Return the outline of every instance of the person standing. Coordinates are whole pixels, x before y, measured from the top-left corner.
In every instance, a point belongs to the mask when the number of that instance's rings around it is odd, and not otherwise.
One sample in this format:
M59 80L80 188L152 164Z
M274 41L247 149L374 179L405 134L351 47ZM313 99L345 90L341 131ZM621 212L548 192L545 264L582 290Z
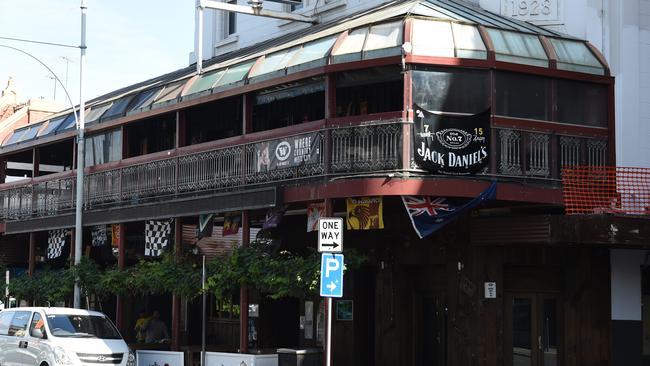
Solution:
M165 340L169 340L169 334L167 330L166 324L160 318L160 314L158 311L154 311L151 318L145 327L145 343L158 343Z

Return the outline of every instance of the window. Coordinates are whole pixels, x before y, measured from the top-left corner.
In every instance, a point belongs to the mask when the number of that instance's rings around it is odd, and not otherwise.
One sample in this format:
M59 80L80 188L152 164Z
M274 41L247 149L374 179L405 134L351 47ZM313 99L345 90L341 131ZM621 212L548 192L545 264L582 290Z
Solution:
M121 130L118 129L108 132L86 137L85 162L86 166L91 166L121 160L122 156L122 151Z
M412 71L413 89L413 101L422 108L430 111L468 113L474 114L484 111L489 105L489 81L487 72L479 70L460 70L436 68L417 68Z
M496 114L506 116L531 119L544 120L550 120L550 115L549 111L550 103L550 80L546 78L542 77L513 73L499 72L496 76Z
M389 67L382 67L357 71L345 72L338 75L336 82L336 100L337 116L352 116L394 111L401 111L403 108L403 77L399 68Z
M7 335L10 325L12 319L14 314L13 312L8 312L4 311L6 312L0 312L0 335Z
M30 336L37 338L42 338L42 336L45 332L44 322L42 319L41 315L38 313L34 313L30 327Z
M255 96L255 104L253 110L253 132L262 131L289 126L309 121L314 121L324 118L324 107L325 103L324 86L323 79L312 82L301 82L294 85L288 85L258 92Z
M557 88L557 122L599 127L607 127L607 102L608 102L606 86L597 84L568 80L562 80L558 79L556 82Z
M185 145L190 145L236 136L242 134L242 95L223 99L221 99L215 102L204 104L191 108L186 111L186 119L187 123L186 132Z
M103 316L85 315L58 314L56 315L48 315L47 319L53 336L58 337L82 338L117 339L121 339L120 334L111 322Z
M236 13L234 12L227 12L225 22L225 34L224 38L226 38L236 33L237 29L236 24ZM238 1L234 0L231 0L227 2L230 4L236 5Z
M29 311L16 311L14 316L10 324L8 331L8 335L11 336L21 337L25 335L29 319L32 313Z
M292 12L303 8L303 6L304 6L302 1L299 1L289 4L289 10Z

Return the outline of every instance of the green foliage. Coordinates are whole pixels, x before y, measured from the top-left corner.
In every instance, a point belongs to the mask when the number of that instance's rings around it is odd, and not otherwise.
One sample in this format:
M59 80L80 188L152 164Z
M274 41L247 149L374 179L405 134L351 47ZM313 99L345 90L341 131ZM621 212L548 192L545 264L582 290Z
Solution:
M201 268L195 258L175 258L169 254L158 260L142 260L132 267L123 271L115 267L104 268L87 258L83 258L79 264L70 268L55 270L46 269L38 272L31 278L26 275L11 280L9 288L11 295L19 299L33 300L42 304L62 301L73 294L74 278L78 278L83 296L95 295L102 300L114 295L137 294L154 294L171 293L192 299L201 294ZM274 249L270 241L252 243L249 247L236 247L230 257L216 257L207 264L207 291L222 299L243 285L257 289L272 298L296 297L301 298L317 294L320 274L320 255L314 249L307 249L302 255ZM346 251L346 270L359 267L366 259L354 251Z
M66 297L70 296L73 292L74 278L71 271L67 269L57 270L51 270L48 269L36 272L32 278L26 275L14 278L10 281L9 288L10 294L18 299L31 299L38 303L43 304L49 303L52 304L58 301L64 301Z
M317 294L320 277L320 254L308 247L306 254L302 255L283 250L275 255L266 242L261 245L254 243L248 247L237 247L231 256L226 258L217 258L210 263L206 289L218 298L222 298L236 288L242 285L247 285L257 289L274 299L289 297L303 298ZM348 250L346 254L346 270L357 268L367 259L353 250Z

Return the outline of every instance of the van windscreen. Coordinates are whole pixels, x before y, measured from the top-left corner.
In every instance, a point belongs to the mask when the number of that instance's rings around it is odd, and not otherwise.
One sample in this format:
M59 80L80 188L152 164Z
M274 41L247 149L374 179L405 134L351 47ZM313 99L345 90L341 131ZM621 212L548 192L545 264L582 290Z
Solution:
M83 315L57 314L47 316L49 327L52 335L56 337L87 338L114 339L121 339L121 335L110 321L103 316Z

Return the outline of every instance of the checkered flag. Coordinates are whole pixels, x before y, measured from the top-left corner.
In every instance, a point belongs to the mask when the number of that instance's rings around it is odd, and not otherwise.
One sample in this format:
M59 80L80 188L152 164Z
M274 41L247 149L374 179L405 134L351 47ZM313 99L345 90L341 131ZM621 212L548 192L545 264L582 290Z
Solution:
M61 256L66 242L67 230L63 229L57 230L50 230L48 236L47 259L53 259L57 258Z
M165 248L166 248L169 242L171 234L171 224L172 220L159 221L153 220L148 220L145 224L145 256L160 256Z
M91 232L92 240L92 246L94 247L98 247L105 246L108 240L107 236L106 225L97 225L92 228Z

